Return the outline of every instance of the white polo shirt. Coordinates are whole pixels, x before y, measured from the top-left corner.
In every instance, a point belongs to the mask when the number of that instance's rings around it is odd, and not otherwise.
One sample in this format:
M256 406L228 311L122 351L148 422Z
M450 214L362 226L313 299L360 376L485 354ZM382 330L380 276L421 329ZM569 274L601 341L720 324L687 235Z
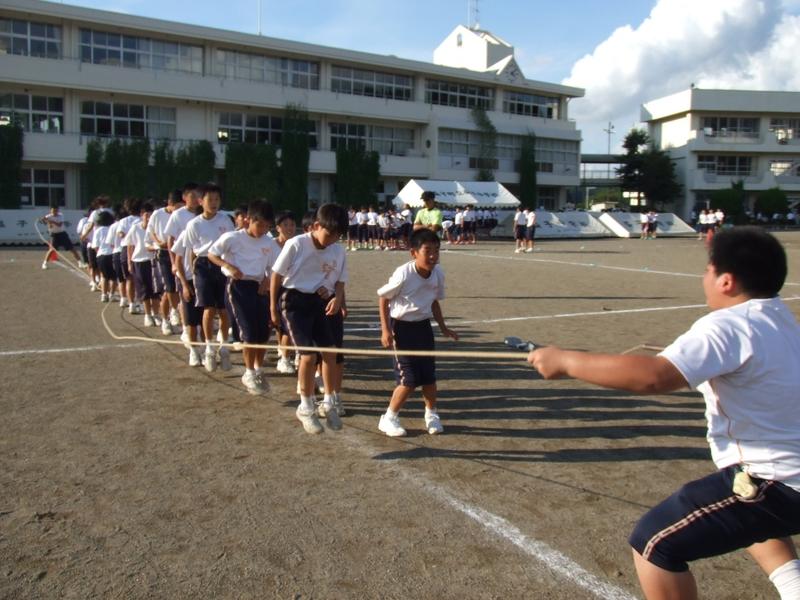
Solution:
M49 213L43 217L43 218L48 228L49 233L52 234L60 233L65 231L64 224L64 217L60 211L55 214L51 214Z
M443 299L445 295L444 273L439 264L435 265L429 277L424 279L417 271L414 261L410 261L395 270L387 283L376 291L378 295L389 300L390 315L393 319L416 322L432 318L432 305L434 301Z
M196 213L184 206L177 209L171 213L164 231L165 235L177 239L181 232L184 231L189 222L197 217Z
M716 310L696 321L688 332L680 336L660 354L672 363L682 374L690 385L702 393L705 399L708 428L707 437L715 464L720 468L742 463L750 474L763 479L779 480L800 492L800 411L797 404L800 386L800 326L781 298L753 299L726 309Z
M535 226L536 222L536 212L532 210L528 212L528 213L526 221L526 225L528 228L533 227Z
M146 231L142 226L141 220L131 227L124 239L123 245L128 246L133 246L133 252L131 258L132 262L144 262L152 260L154 255L152 248L155 244Z
M521 211L516 213L515 214L514 221L516 226L525 226L527 219L527 211Z
M96 225L92 233L92 245L97 251L97 256L101 256L110 255L113 250L113 245L108 242L107 238L110 227L108 226L102 226Z
M187 233L186 242L192 249L195 256L200 257L206 257L209 249L213 243L217 241L223 234L234 230L234 226L230 218L222 212L218 212L210 220L201 215L194 218L186 225L186 229Z
M283 286L288 289L295 289L304 293L315 293L319 288L324 286L329 292L333 293L337 282L348 282L348 273L346 263L346 251L341 244L335 243L323 249L319 249L315 246L310 232L287 240L272 270L284 277Z
M172 215L163 207L154 211L149 219L147 229L151 236L155 241L160 242L159 245L166 245L168 241L166 234L166 227Z
M186 280L193 280L192 257L192 250L186 243L186 232L184 229L178 236L170 249L170 251L177 255L181 256L183 263L183 270Z
M272 267L281 251L277 243L267 234L258 238L252 237L246 230L242 229L223 234L217 241L213 243L208 252L221 258L226 262L238 268L242 273L244 279L261 282L264 278L270 276Z

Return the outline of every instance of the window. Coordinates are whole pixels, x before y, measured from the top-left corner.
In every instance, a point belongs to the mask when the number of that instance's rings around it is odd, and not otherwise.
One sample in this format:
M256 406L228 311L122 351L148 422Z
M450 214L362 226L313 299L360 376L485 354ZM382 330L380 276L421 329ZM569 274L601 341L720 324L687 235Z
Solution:
M202 46L153 39L116 33L85 29L80 29L80 54L82 62L134 68L147 68L176 71L198 74L203 74L203 50Z
M770 170L773 175L777 177L794 177L800 175L800 163L787 160L778 159L778 160L770 160Z
M503 104L503 111L508 113L538 117L557 119L558 113L559 99L555 97L551 97L518 92L506 91L504 95Z
M61 58L62 38L61 26L44 23L0 18L0 54L12 54L57 59Z
M708 173L715 174L722 176L734 176L743 177L750 176L752 171L752 157L746 156L727 156L705 155L698 155L698 168L706 170Z
M359 148L369 151L374 151L380 154L403 156L414 148L414 130L410 128L395 127L347 123L330 123L331 149L335 151L338 147Z
M523 136L503 134L497 134L497 159L489 163L482 162L480 147L480 133L475 131L448 129L439 129L439 144L440 166L444 168L479 168L483 166L509 172L517 172ZM537 137L535 144L537 171L545 173L554 173L562 175L578 175L578 142L574 141Z
M480 107L486 110L492 110L493 106L494 93L493 89L474 85L438 80L426 79L425 102L431 104L469 108Z
M176 112L175 108L101 101L83 101L81 105L80 132L84 135L149 138L158 139L165 138L176 139Z
M251 80L306 89L319 89L319 63L315 62L285 58L265 56L232 50L217 49L214 54L213 74L227 78Z
M217 139L220 144L233 143L252 143L269 144L280 146L282 142L283 126L283 117L265 114L230 112L220 112L219 117L219 123L217 133ZM310 132L309 148L317 148L316 124Z
M332 92L409 101L413 100L413 77L397 74L364 70L334 65L332 68L331 87Z
M4 116L18 119L25 131L32 132L62 133L63 115L63 99L59 97L51 97L21 93L0 93L0 116Z
M701 122L705 135L711 137L736 137L757 138L759 131L759 119L755 118L710 116L712 117L703 117Z
M785 143L789 140L800 137L800 119L780 118L771 118L770 120L769 131L775 134L779 142Z
M54 203L60 206L65 206L65 179L64 170L56 169L25 168L21 170L21 185L22 189L21 200L21 206L49 206Z

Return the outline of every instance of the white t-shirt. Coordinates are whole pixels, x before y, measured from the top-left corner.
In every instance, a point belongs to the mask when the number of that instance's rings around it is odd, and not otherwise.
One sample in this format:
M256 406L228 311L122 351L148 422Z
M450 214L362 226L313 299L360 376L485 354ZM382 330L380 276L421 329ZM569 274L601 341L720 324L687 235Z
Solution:
M463 220L466 222L471 222L475 220L475 214L472 210L468 209L466 209L463 213Z
M112 253L116 253L121 252L121 246L122 238L118 235L121 221L116 221L108 228L108 232L105 239L106 243L112 246Z
M153 239L166 245L168 241L165 231L171 215L166 209L162 207L154 211L149 219L147 229Z
M141 220L140 216L130 215L117 222L119 223L118 227L117 234L121 239L120 246L123 247L127 246L126 237L128 233L134 225L138 224Z
M187 236L186 243L190 245L195 256L200 257L207 257L208 251L212 244L218 240L223 234L234 230L234 226L230 218L225 214L218 212L210 220L201 215L194 218L186 225Z
M265 234L259 238L255 238L248 234L246 230L242 229L223 234L210 248L208 252L221 258L228 263L238 268L243 274L243 278L260 282L271 274L271 269L281 251L277 243L269 236Z
M416 322L432 318L432 305L434 301L443 299L445 295L444 273L439 265L435 265L429 277L424 278L418 274L414 261L410 261L395 270L387 283L376 291L378 295L389 300L390 315L393 319Z
M405 222L406 223L411 224L412 222L412 211L409 209L403 209L400 213L400 214L403 218Z
M536 222L536 212L532 210L528 212L528 213L526 221L526 225L528 228L533 227L535 226Z
M180 207L171 213L164 232L166 236L176 238L183 232L190 221L197 217L196 213L186 207Z
M145 262L153 259L153 249L156 245L154 241L143 227L140 219L140 221L130 228L124 239L123 245L128 246L133 246L133 252L131 258L132 262Z
M368 219L368 215L366 212L360 211L356 214L356 221L358 225L366 224Z
M649 221L647 213L641 213L640 216L640 223L643 224L647 224Z
M113 249L113 245L108 242L107 238L110 226L102 226L96 225L92 233L92 245L97 251L97 256L103 256L112 254Z
M49 233L52 234L60 233L65 231L64 224L64 217L60 211L59 211L54 214L47 213L43 218L48 228Z
M358 224L357 214L359 214L355 211L351 210L352 211L348 211L348 222L349 226L354 226Z
M287 240L272 270L284 277L283 286L288 289L295 289L304 293L315 293L319 288L324 286L329 292L333 293L337 282L347 282L348 277L345 248L339 244L335 243L323 249L319 249L315 246L310 232Z
M683 375L691 387L696 388L704 395L708 425L707 437L715 464L720 468L740 463L746 465L748 472L756 477L781 481L800 492L800 411L797 404L800 384L800 325L780 298L750 300L726 309L716 310L696 321L689 331L678 338L660 354L671 362Z
M178 236L170 249L175 254L181 256L183 263L183 270L186 280L193 280L192 257L192 250L186 243L186 232L184 229Z
M527 219L527 211L521 211L516 213L515 212L514 222L515 220L515 225L520 226L525 226Z
M457 226L463 225L464 219L464 213L460 211L456 211L454 217L454 224Z
M369 226L373 226L377 225L377 218L378 216L376 212L372 211L371 211L367 213L367 225Z
M84 229L90 221L89 220L88 216L83 216L79 221L76 228L76 233L80 236L84 233Z

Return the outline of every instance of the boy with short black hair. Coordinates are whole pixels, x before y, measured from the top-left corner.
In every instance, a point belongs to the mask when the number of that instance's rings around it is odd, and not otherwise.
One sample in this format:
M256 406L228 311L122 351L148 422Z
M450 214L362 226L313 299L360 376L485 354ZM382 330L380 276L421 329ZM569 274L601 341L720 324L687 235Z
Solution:
M51 205L49 213L40 219L41 222L47 225L51 238L49 246L42 265L42 269L47 269L47 263L52 253L60 248L65 250L71 252L76 262L82 265L82 260L73 246L68 234L65 230L65 220L57 205Z
M332 395L336 356L321 349L337 345L326 316L340 314L344 300L344 286L348 278L345 249L337 242L348 226L347 212L343 207L333 204L325 204L319 208L311 231L288 240L273 268L271 283L271 314L273 325L278 328L282 314L289 329L290 336L295 346L309 347L316 346L322 350L324 392L323 407L328 425L332 429L341 429L341 423ZM321 433L323 430L316 413L314 390L315 351L302 350L299 369L300 401L296 414L307 433ZM282 304L278 304L279 291L282 285L286 288Z
M202 214L191 220L186 226L186 243L191 247L194 258L193 271L197 307L203 307L203 331L206 342L206 347L203 360L204 367L209 372L215 371L217 366L217 354L210 345L214 337L214 319L218 316L220 332L228 332L228 318L224 300L226 279L220 267L209 260L208 255L209 249L223 234L234 230L233 222L226 214L219 211L222 201L220 188L216 184L207 183L200 190L201 203L203 208ZM231 366L229 348L219 345L219 362L222 370L230 370Z
M178 311L179 301L173 267L173 261L169 251L169 241L166 229L172 214L182 206L182 196L178 190L168 193L166 205L154 211L148 224L148 231L159 247L155 252L154 269L157 291L162 294L160 303L161 327L163 335L170 335L174 332L172 328L181 325Z
M787 275L786 254L777 239L757 227L743 227L721 232L710 240L709 260L702 283L706 299L711 311L657 356L611 355L566 351L551 346L534 350L527 359L545 378L572 377L606 387L642 393L666 393L690 386L704 394L709 444L718 472L690 483L648 512L639 522L630 537L637 573L646 598L697 598L697 590L687 562L745 548L768 575L783 599L800 598L800 562L790 536L800 534L800 412L796 398L800 387L800 325L778 295Z
M157 245L147 232L147 225L153 211L153 205L147 202L140 205L140 221L134 223L130 228L123 241L123 245L127 246L127 259L129 270L133 275L135 286L135 298L144 304L144 326L155 326L153 306L153 300L157 297L153 284L152 261Z
M280 247L268 234L273 222L273 210L269 203L260 200L250 203L247 212L246 227L222 235L209 249L208 258L212 263L222 268L230 274L226 292L228 296L232 314L244 344L265 345L269 338L269 292L271 268L280 253ZM242 351L246 370L241 380L250 394L263 394L269 392L269 386L261 370L264 361L265 349L245 346Z
M381 342L384 347L399 350L434 350L435 344L430 319L435 319L443 335L458 341L458 334L446 327L439 300L445 296L444 273L438 264L440 241L435 232L429 229L418 229L411 234L409 241L412 260L396 269L387 283L378 290L381 326ZM434 356L395 356L394 366L397 384L385 414L381 416L378 426L379 430L391 437L406 436L406 430L401 426L398 413L414 390L421 386L425 407L425 426L429 434L437 434L443 431L440 419L436 411L437 391Z

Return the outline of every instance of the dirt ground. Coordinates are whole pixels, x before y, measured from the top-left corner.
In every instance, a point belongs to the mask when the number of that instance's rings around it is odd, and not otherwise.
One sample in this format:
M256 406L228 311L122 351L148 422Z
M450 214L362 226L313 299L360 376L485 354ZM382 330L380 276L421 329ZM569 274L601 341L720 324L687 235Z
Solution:
M439 360L438 365L443 436L428 436L422 428L422 404L416 396L401 416L410 436L391 440L377 431L377 424L394 384L388 358L352 357L347 360L344 430L307 436L294 416L294 379L270 369L273 392L261 399L243 392L241 356L234 353L234 371L210 373L187 366L183 347L111 340L100 321L101 303L77 274L61 267L40 270L41 249L0 249L0 275L5 302L0 318L0 598L522 598L563 599L640 597L626 538L639 516L683 483L714 470L704 437L703 400L693 391L646 397L607 391L570 380L546 382L520 360ZM541 241L533 254L515 255L508 241L446 248L442 256L449 294L442 306L449 325L463 335L460 343L440 340L438 348L502 352L505 335L588 350L623 351L645 343L663 347L705 312L700 276L706 260L702 244L692 239L627 240ZM349 252L347 347L379 348L375 291L407 257L404 252ZM702 598L777 598L772 585L743 551L694 565ZM800 234L781 234L789 255L790 273L783 295L800 315ZM106 312L116 334L163 336L114 306Z

